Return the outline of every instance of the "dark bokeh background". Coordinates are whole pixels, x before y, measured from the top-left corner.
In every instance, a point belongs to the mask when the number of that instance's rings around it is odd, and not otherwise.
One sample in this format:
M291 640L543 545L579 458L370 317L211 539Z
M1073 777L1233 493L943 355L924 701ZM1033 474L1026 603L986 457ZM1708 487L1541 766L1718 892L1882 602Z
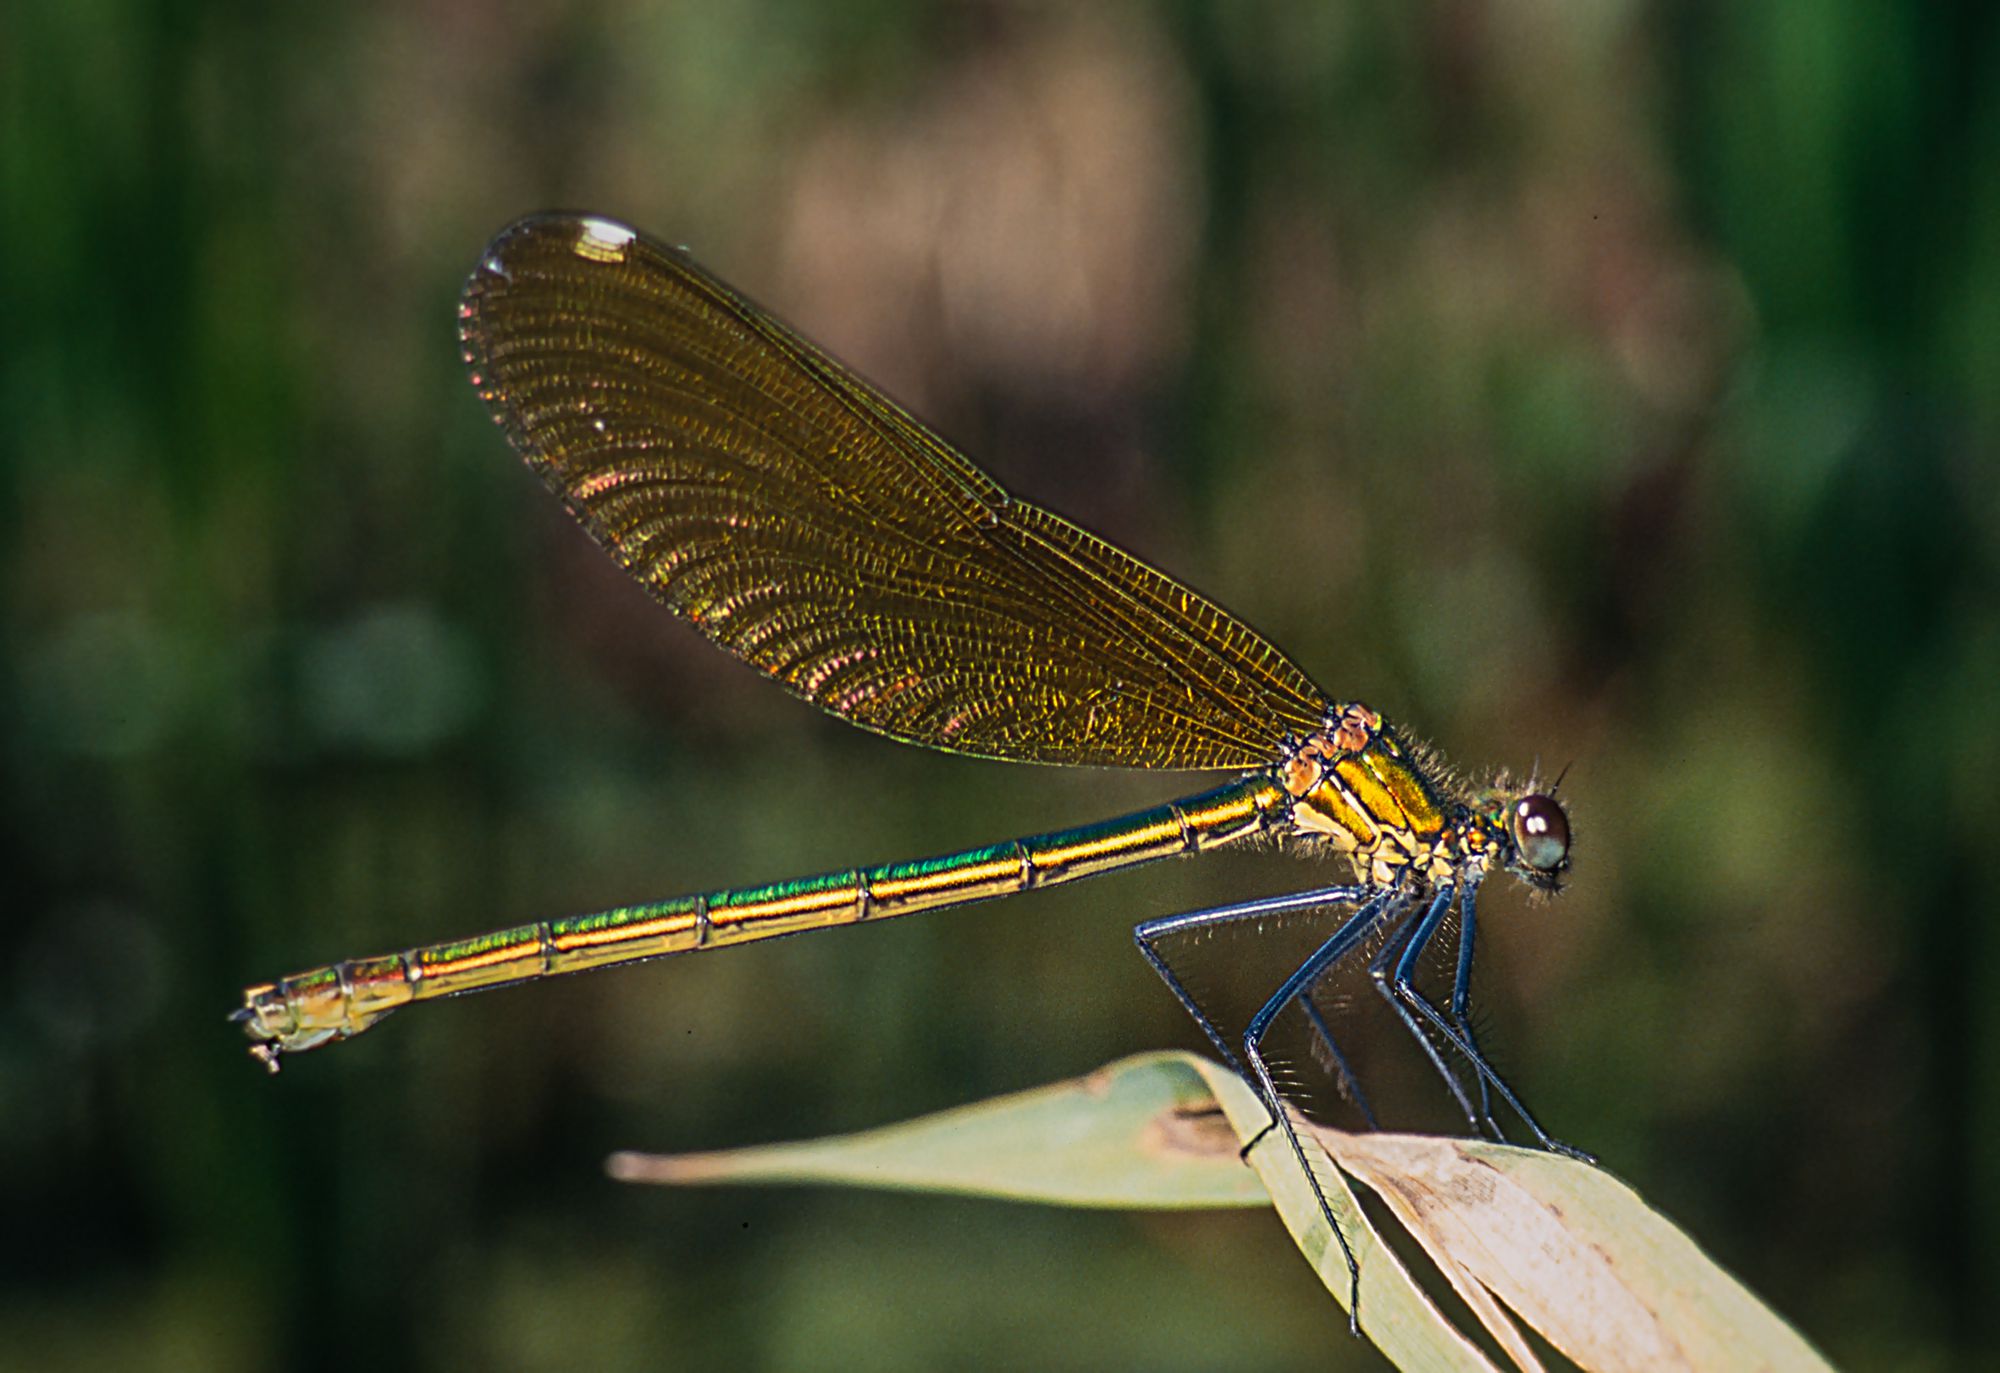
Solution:
M1552 1129L1599 1152L1844 1365L1985 1368L2000 1354L2000 1001L1994 997L2000 753L2000 25L1983 5L1371 4L1115 7L914 4L206 6L92 0L0 14L0 769L0 903L0 1366L28 1368L789 1368L1370 1366L1268 1215L1124 1217L889 1195L622 1190L598 1171L608 1150L716 1147L866 1126L1071 1074L1195 1035L1128 942L1136 919L1318 877L1275 855L1224 856L986 906L428 1008L267 1081L222 1019L243 983L312 963L600 905L924 853L1097 817L1193 788L1197 779L1016 769L902 750L801 708L666 619L593 549L506 450L459 373L454 293L487 236L520 212L560 205L617 214L681 242L907 399L1007 481L1213 591L1342 695L1374 702L1472 769L1564 763L1581 838L1573 890L1540 907L1493 887L1481 986L1496 1051ZM1389 1082L1404 1123L1449 1125L1430 1082Z

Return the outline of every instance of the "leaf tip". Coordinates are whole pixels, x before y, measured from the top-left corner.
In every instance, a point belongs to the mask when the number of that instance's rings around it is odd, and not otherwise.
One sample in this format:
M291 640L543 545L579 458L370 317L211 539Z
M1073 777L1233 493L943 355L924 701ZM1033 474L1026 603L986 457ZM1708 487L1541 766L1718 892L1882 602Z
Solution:
M666 1183L678 1180L679 1170L674 1167L673 1159L631 1151L620 1151L607 1156L604 1165L605 1173L615 1181L632 1182Z

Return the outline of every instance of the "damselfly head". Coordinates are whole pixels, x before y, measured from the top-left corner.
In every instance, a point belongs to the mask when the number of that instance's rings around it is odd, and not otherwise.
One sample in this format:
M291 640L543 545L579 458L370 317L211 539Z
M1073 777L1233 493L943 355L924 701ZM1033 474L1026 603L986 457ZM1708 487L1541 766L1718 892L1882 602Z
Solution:
M1557 891L1569 866L1572 841L1568 815L1549 787L1547 792L1533 790L1524 792L1498 785L1481 796L1478 809L1493 827L1505 836L1503 867L1532 886L1547 891Z
M1513 802L1508 814L1508 830L1513 858L1508 868L1532 884L1551 891L1559 886L1561 874L1568 869L1571 840L1569 823L1563 807L1552 795L1532 793Z

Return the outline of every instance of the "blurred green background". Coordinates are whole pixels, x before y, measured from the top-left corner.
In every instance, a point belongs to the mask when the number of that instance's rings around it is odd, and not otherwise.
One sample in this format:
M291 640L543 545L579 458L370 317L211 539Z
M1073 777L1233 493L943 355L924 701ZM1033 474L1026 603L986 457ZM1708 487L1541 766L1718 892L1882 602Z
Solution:
M1990 6L1634 4L1054 5L192 5L83 0L0 13L0 750L6 963L0 977L0 1357L5 1368L1373 1367L1269 1215L1113 1216L893 1195L626 1190L600 1174L609 1150L712 1148L872 1125L1085 1071L1126 1052L1199 1041L1129 942L1137 919L1325 877L1290 857L1224 855L990 905L426 1008L268 1081L223 1019L245 983L323 961L609 904L921 854L1086 820L1193 789L1200 779L1010 768L903 750L803 708L667 619L575 530L487 423L456 358L455 292L489 235L527 210L588 207L676 240L899 394L1008 482L1213 592L1343 696L1369 700L1470 768L1561 766L1580 837L1573 888L1549 905L1490 887L1480 985L1493 1051L1552 1130L1597 1152L1846 1366L1988 1368L2000 1354L2000 928L1991 884L2000 852L2000 24ZM1434 1081L1377 1082L1402 1124L1451 1126Z

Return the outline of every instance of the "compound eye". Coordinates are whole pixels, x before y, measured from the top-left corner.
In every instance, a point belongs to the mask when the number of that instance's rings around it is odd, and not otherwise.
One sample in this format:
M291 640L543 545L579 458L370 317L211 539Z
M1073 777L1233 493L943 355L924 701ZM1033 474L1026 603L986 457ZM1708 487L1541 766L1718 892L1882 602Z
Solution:
M1528 866L1541 872L1554 872L1565 863L1570 842L1570 831L1565 811L1552 797L1530 794L1515 805L1510 820L1511 833L1518 854Z

